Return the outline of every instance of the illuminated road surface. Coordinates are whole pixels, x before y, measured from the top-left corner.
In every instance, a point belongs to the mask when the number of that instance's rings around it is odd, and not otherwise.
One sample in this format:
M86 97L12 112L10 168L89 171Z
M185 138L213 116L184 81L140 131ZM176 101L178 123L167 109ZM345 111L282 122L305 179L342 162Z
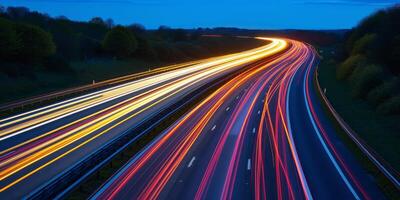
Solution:
M98 190L91 198L96 199L305 199L380 199L384 198L371 177L360 166L336 135L334 127L327 117L316 94L313 81L317 61L313 49L303 43L289 40L287 50L271 60L248 66L248 69L225 84L195 107L144 149Z
M60 176L70 168L123 134L129 129L154 116L161 110L169 106L194 90L208 83L231 73L236 70L245 68L255 61L269 57L285 50L288 44L284 41L277 39L269 39L267 45L248 51L199 61L191 63L164 68L164 72L152 76L99 91L0 120L0 199L17 199L31 195L54 179Z

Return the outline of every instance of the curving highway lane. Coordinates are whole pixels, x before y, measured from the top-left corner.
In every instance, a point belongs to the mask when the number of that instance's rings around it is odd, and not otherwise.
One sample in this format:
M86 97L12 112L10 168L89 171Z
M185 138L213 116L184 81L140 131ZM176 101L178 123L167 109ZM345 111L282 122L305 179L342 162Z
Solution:
M247 70L237 76L219 88L164 132L133 158L98 190L91 198L96 199L267 199L385 199L375 183L336 136L335 129L322 107L313 84L315 69L318 62L315 51L308 45L294 40L281 40L288 45L286 50L272 59L266 59L262 62L249 66Z
M266 45L249 51L212 58L186 64L171 66L158 71L154 75L70 99L0 120L0 199L17 199L30 197L70 170L74 166L85 161L91 155L95 154L100 149L121 137L134 127L154 117L162 110L165 109L189 94L196 89L233 72L246 68L252 63L272 56L287 49L287 43L282 40L270 38L260 38L268 41Z

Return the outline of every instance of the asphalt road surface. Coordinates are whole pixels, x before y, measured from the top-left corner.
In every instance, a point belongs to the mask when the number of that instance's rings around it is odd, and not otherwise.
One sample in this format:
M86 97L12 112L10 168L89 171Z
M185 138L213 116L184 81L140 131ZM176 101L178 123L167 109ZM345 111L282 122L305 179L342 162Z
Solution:
M263 39L267 41L265 46L239 53L207 59L189 64L177 65L165 68L164 72L138 80L126 83L60 102L0 120L0 199L18 199L31 196L47 185L67 172L73 167L115 140L123 135L129 130L152 117L157 117L158 112L178 101L196 89L233 72L250 66L254 62L262 60L287 50L287 43L282 39Z
M301 42L290 40L284 40L285 51L272 59L247 66L247 70L237 76L219 88L164 132L133 158L98 190L91 198L96 199L381 199L385 198L372 178L365 171L337 136L333 124L328 118L322 106L313 83L318 59L313 48Z

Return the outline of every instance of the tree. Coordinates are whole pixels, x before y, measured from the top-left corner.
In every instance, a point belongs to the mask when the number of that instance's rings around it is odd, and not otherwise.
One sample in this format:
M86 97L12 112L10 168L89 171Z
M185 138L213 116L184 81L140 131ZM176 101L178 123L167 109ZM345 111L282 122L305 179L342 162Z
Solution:
M103 26L107 26L103 19L100 17L96 17L92 18L89 22L90 23Z
M149 60L153 60L157 58L157 54L155 50L152 47L150 43L146 38L139 36L137 38L138 45L137 50L136 49L135 55L141 58L147 59Z
M370 65L362 66L358 66L354 71L350 78L350 80L352 84L353 90L352 89L353 96L358 98L362 98L366 97L369 92L377 86L381 84L383 77L383 71L381 66L372 64L368 64Z
M135 38L131 32L126 28L121 26L117 26L113 28L112 28L106 35L103 41L103 48L108 52L115 56L119 57L120 58L126 57L130 55L136 50L137 46L137 42Z
M17 54L21 47L21 43L19 39L13 23L7 20L0 18L0 58L9 60Z
M171 28L167 26L163 25L161 25L156 32L157 35L164 40L169 40L170 38L170 36Z
M400 33L393 38L392 47L391 45L392 49L390 56L391 65L389 66L391 71L397 74L400 74L400 65L399 67L400 61Z
M29 25L25 24L17 24L16 27L17 32L20 36L22 47L19 52L19 58L27 62L39 62L44 58L49 56L55 53L56 48L53 42L51 34L36 26Z
M352 55L363 54L370 56L374 55L375 52L371 52L371 49L374 49L374 47L377 42L377 34L365 34L364 36L359 39L355 42L351 53Z
M145 27L142 24L136 23L129 25L128 28L130 30L134 33L136 34L140 34L145 32L146 31Z
M20 18L25 17L28 13L29 15L29 9L25 7L8 7L7 9L7 13L10 17L15 18Z
M400 114L400 94L389 99L383 103L377 108L378 112L385 114Z
M342 63L342 64L338 66L336 73L337 79L341 80L346 79L351 75L356 67L364 65L367 63L367 60L365 56L363 55L353 55L349 57Z
M389 98L395 95L400 93L400 78L395 77L383 82L384 83L380 85L371 90L368 94L367 99L371 104L375 105L375 106L380 104L385 101Z

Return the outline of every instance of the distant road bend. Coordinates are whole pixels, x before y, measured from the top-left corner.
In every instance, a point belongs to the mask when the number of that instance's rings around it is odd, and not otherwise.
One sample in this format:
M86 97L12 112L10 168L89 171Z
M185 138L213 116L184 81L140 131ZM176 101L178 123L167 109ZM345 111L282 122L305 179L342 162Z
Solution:
M172 105L195 90L235 72L242 71L219 87L146 146L92 195L92 199L281 199L380 199L385 198L376 185L336 135L334 126L325 114L313 84L316 64L318 60L312 47L299 41L274 38L257 38L269 41L266 45L252 50L204 60L180 67L148 77L115 86L0 120L0 199L16 199L32 197L78 163L84 162L87 156L95 153L139 124L157 116L159 111Z
M202 60L189 65L176 66L171 70L151 76L87 94L13 116L8 117L0 120L0 199L18 199L31 196L65 173L78 163L84 162L88 155L94 154L100 149L121 136L134 127L152 117L156 117L159 111L168 107L193 91L211 82L248 66L257 61L270 57L287 49L287 42L283 40L270 38L258 38L269 41L265 46L239 53Z

